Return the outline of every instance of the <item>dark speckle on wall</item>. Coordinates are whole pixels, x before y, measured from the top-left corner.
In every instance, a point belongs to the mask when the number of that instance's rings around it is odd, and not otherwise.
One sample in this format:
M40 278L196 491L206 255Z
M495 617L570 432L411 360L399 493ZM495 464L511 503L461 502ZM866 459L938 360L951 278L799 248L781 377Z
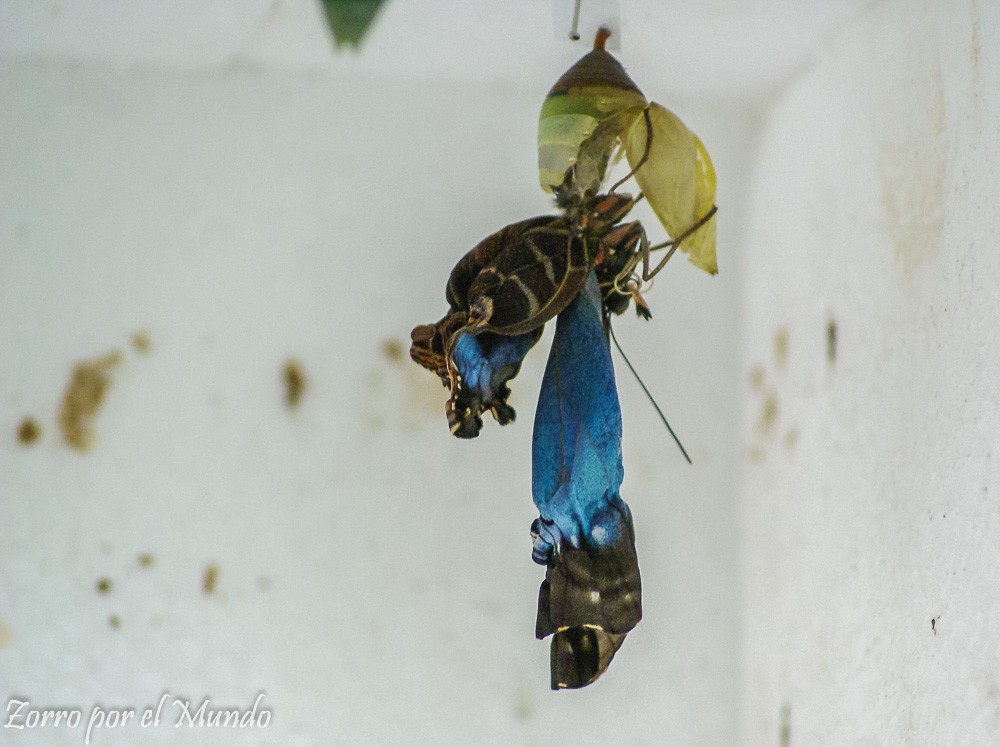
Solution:
M779 734L779 743L780 747L790 747L791 743L791 704L786 702L782 705L780 713Z
M215 592L219 573L219 569L218 565L214 563L210 563L205 568L203 574L202 589L205 594L211 594Z
M393 338L386 338L382 344L382 355L388 360L394 362L399 362L404 360L404 344L397 339Z
M134 332L131 338L131 342L134 349L141 354L148 354L151 349L151 341L148 333L143 330L139 330Z
M285 388L285 404L289 409L293 409L298 406L304 392L307 383L305 374L301 365L297 360L290 358L285 363L283 369L283 377Z
M831 365L835 362L837 354L837 323L832 319L828 321L826 332L826 338L827 360Z
M775 362L778 368L785 368L787 364L789 337L786 327L779 327L775 333L774 340L774 352Z
M762 405L758 423L758 429L760 433L765 434L770 432L778 419L778 410L777 393L772 390L766 393Z
M18 426L18 439L21 444L25 445L29 445L38 441L41 435L41 428L37 421L31 417L25 417Z

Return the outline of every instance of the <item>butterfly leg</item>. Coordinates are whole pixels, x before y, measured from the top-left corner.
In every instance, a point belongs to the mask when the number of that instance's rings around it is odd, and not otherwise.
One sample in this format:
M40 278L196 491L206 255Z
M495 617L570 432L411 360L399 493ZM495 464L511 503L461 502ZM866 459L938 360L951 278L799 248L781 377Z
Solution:
M630 223L617 226L604 235L600 241L595 268L606 308L613 313L622 314L628 307L630 299L635 301L637 314L647 320L652 317L648 306L638 291L638 282L633 278L634 270L640 259L646 252L648 241L644 228L638 220Z
M710 210L677 238L654 246L648 246L644 249L642 260L643 265L642 280L647 281L653 278L665 265L669 261L681 244L685 240L707 223L715 214L718 210L718 206L713 206ZM659 262L654 269L650 270L650 252L665 248L669 248L668 252Z

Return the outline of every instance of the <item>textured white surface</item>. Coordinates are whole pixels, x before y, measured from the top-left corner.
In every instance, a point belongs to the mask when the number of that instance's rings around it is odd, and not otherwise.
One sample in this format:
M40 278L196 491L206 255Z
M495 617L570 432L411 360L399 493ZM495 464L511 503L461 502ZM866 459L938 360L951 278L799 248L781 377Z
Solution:
M679 260L656 280L653 322L621 319L618 334L696 460L684 466L634 383L620 375L625 425L625 496L635 513L646 615L599 684L574 694L548 692L548 645L532 639L539 568L530 562L530 422L548 340L530 355L513 389L520 422L465 444L447 436L441 386L423 369L385 357L382 346L443 312L443 280L460 253L501 224L549 209L535 182L534 123L544 90L584 50L559 38L551 2L390 1L361 54L332 52L315 6L306 0L181 2L0 0L0 614L0 699L21 695L41 707L152 706L162 693L246 708L262 690L274 716L260 743L622 743L775 745L785 724L793 744L995 742L1000 729L996 586L1000 563L996 318L1000 20L990 3L770 2L621 0L623 61L648 94L679 113L708 145L720 176L720 275L712 280ZM62 446L54 421L73 363L122 349L89 454ZM280 367L289 355L301 360L310 383L297 413L283 408ZM0 732L3 744L81 744L82 731ZM176 742L176 730L130 728L95 743ZM45 429L37 446L18 446L14 430L28 413ZM133 330L148 330L153 348L144 356L128 347ZM215 596L200 591L207 563L221 567ZM219 744L218 732L181 732L187 743ZM837 322L837 360L827 362L827 323ZM98 577L114 582L107 596L94 591Z
M0 47L6 54L24 57L50 56L109 61L119 65L138 63L193 67L247 64L254 66L380 72L395 78L533 84L546 91L554 77L580 56L588 41L568 42L570 0L390 0L374 24L362 55L331 55L329 41L321 25L319 5L311 0L173 0L169 4L152 0L80 0L70 3L6 0L0 3ZM862 0L755 0L672 0L667 8L661 0L583 0L580 30L586 32L607 18L622 34L610 42L638 80L660 79L665 90L701 96L750 99L768 90L811 59L820 43L867 4Z
M884 3L859 18L856 27L838 36L810 70L790 84L767 117L750 202L745 262L746 368L762 374L762 385L748 390L745 434L752 459L743 479L743 740L748 744L777 744L783 719L794 744L997 744L1000 739L1000 644L997 581L1000 576L1000 359L997 336L1000 217L996 209L1000 178L1000 13L995 3ZM836 360L827 360L827 324L837 323ZM775 354L775 339L787 339L786 363Z
M145 708L163 693L247 708L261 690L274 714L268 730L250 736L273 744L534 743L543 737L584 742L731 743L736 730L736 302L739 273L730 252L715 280L679 261L650 294L655 320L621 319L619 334L697 461L687 468L633 381L620 378L626 429L624 494L636 517L646 616L599 685L572 694L548 691L548 644L533 640L535 601L543 570L530 562L530 432L547 340L534 351L514 385L519 422L503 430L492 422L473 443L450 438L443 413L445 392L430 373L382 354L385 340L407 341L411 326L440 317L449 268L474 242L507 222L551 209L535 180L535 122L546 83L455 82L358 66L325 69L242 62L193 65L71 51L67 55L12 54L0 62L0 402L0 493L0 623L9 636L0 650L0 697L22 696L37 706ZM734 207L721 229L723 246L736 244L739 190L752 118L742 108L669 99L709 144L724 179L720 200ZM81 455L60 443L55 416L73 364L116 348L124 353L98 417L95 448ZM289 355L301 360L310 383L298 412L286 412L279 369ZM82 731L0 732L4 744L80 744ZM177 740L173 727L141 730L133 724L119 735L103 732L97 744ZM21 416L31 414L44 426L42 442L22 448L13 436ZM202 569L212 561L221 568L215 596L201 593ZM128 346L133 330L147 329L153 349L143 356ZM187 743L217 744L219 733L181 732ZM101 576L114 583L107 596L94 590ZM549 61L546 77L555 79L565 61ZM155 566L139 567L139 553L153 553ZM643 86L665 101L655 78Z

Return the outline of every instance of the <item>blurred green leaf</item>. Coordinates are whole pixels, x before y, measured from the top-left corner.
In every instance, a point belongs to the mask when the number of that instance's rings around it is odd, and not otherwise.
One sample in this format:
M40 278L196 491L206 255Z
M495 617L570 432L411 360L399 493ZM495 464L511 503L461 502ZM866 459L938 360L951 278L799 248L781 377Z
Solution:
M322 0L328 24L334 35L335 47L350 46L356 49L360 48L361 41L369 29L385 0Z

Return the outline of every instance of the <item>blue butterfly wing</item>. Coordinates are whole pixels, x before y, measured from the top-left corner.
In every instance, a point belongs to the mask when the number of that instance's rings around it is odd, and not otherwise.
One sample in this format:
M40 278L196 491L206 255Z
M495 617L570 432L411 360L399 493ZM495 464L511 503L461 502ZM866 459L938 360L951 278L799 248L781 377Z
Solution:
M535 635L540 639L552 634L551 669L553 689L581 687L591 683L604 672L629 631L641 620L641 590L631 513L619 493L623 475L621 448L621 415L608 342L604 329L602 298L596 276L591 272L581 293L559 316L534 418L532 495L541 515L532 526L534 560L548 567L540 591Z
M515 411L506 401L510 393L507 382L517 375L524 357L537 340L541 330L518 335L506 336L488 332L476 334L466 331L456 333L451 352L455 378L447 412L450 429L458 437L469 438L477 436L483 424L479 414L485 409L489 409L503 426L515 419Z

